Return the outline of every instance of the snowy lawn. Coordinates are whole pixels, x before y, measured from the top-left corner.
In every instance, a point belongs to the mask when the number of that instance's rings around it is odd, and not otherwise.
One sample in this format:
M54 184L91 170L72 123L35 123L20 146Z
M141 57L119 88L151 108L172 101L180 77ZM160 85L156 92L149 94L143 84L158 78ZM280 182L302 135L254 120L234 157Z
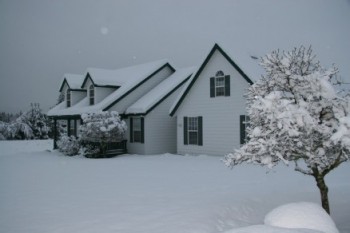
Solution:
M51 153L52 141L0 141L0 232L13 233L62 233L116 232L127 233L205 233L225 232L233 228L262 224L266 214L279 205L291 202L309 201L319 203L319 192L312 177L304 176L290 168L282 166L275 168L273 172L267 173L265 168L254 166L244 165L231 170L225 167L218 156L204 156L156 155L148 156L126 155L108 159L88 159L81 157L66 157L55 151ZM332 217L341 233L350 232L350 163L345 163L325 178L330 189L330 198Z

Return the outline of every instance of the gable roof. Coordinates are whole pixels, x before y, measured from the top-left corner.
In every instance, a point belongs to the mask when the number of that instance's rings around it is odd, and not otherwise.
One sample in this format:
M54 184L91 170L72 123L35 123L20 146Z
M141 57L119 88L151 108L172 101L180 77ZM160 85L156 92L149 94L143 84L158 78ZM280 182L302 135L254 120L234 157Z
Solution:
M84 86L88 78L90 78L94 85L100 87L119 87L129 82L136 77L140 76L149 71L153 67L157 66L161 63L164 64L168 62L167 60L160 60L158 61L152 62L123 68L119 69L112 70L95 68L89 68L87 69L85 78L81 86L82 87ZM169 66L174 70L174 67Z
M178 97L174 104L170 110L169 115L173 116L186 96L205 67L213 55L215 51L219 51L227 60L237 71L248 83L253 84L253 82L247 75L225 51L216 43L215 44L208 54L203 62L199 67L197 71L191 76L183 90Z
M64 84L66 84L70 90L81 90L81 85L84 79L84 77L83 75L71 74L64 74L62 83L59 90L61 92L64 86Z
M94 105L89 105L88 97L84 98L76 104L71 107L67 108L60 104L48 111L48 116L66 116L79 115L83 113L92 112L103 110L103 111L107 110L119 101L125 97L129 94L135 89L151 78L160 71L166 67L170 68L173 72L175 69L169 64L167 60L158 61L147 63L140 65L125 68L124 67L120 73L115 70L115 74L122 75L126 75L122 77L116 76L116 80L124 80L123 86L122 84L121 87L114 91L100 102ZM128 75L125 71L129 71Z
M188 68L178 69L176 72L167 78L155 87L141 98L129 107L126 111L126 115L146 115L165 99L185 83L190 77L195 70L195 67L190 67Z

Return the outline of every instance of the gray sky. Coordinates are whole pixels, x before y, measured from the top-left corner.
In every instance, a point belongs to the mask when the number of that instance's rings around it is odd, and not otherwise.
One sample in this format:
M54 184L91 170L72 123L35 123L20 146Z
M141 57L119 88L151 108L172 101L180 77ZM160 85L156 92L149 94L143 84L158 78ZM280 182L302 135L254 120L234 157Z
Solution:
M251 55L261 56L270 51L279 48L288 50L295 46L311 44L322 65L329 66L334 62L339 67L341 76L350 81L350 0L344 0L215 0L55 0L0 0L0 111L14 112L27 110L31 102L39 102L45 111L56 103L60 81L64 73L72 73L83 74L87 67L114 69L136 64L167 58L177 67L199 65L214 42L223 40L231 42L233 47L246 50Z

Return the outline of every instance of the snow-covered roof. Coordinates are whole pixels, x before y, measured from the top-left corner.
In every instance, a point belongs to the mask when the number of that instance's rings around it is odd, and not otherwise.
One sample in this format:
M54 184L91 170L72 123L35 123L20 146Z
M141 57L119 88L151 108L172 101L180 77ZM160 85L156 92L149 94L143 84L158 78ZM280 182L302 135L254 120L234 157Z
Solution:
M257 60L247 53L243 57L243 55L239 56L237 60L232 58L237 58L232 56L233 54L238 55L233 49L227 51L226 48L222 48L222 44L215 43L203 61L198 67L198 68L193 74L186 84L170 109L169 114L174 115L179 106L187 94L205 66L215 51L218 50L221 52L242 76L248 83L252 83L259 78L262 72Z
M91 112L95 112L101 110L106 110L132 91L132 89L159 70L163 67L167 66L174 70L167 60L162 60L125 68L119 70L115 70L115 75L116 80L123 80L123 84L121 87L114 91L100 102L94 105L89 105L88 97L86 97L73 106L68 108L64 108L63 104L59 104L50 110L48 112L48 116L60 116L79 115L83 113Z
M84 82L82 86L84 85L88 74L95 86L117 86L119 87L126 83L128 83L136 77L139 77L146 73L148 73L150 69L154 71L153 67L159 67L159 64L164 64L168 62L167 60L160 60L154 62L142 64L134 66L127 67L119 69L111 70L95 68L88 68L86 72L86 76Z
M83 82L84 78L84 76L83 75L73 74L64 74L59 91L62 91L62 89L65 83L68 85L69 89L77 90L81 89L81 86Z
M167 78L155 87L136 102L132 105L126 110L126 114L146 114L155 106L162 100L175 90L184 84L184 83L191 75L195 71L195 67L191 67L187 68L179 69L173 74Z

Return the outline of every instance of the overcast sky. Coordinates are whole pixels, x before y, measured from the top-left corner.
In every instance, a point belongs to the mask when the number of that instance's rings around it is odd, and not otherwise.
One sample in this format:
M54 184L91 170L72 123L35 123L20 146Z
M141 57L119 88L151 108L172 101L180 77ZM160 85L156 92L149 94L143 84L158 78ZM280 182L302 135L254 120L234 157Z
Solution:
M114 69L136 64L167 58L178 68L197 65L201 62L212 45L217 41L229 41L233 46L255 56L263 56L262 51L266 52L279 48L287 50L300 45L312 45L322 65L327 66L336 63L343 78L350 79L350 0L344 0L250 0L133 0L0 0L0 111L15 112L28 110L31 102L39 102L45 111L56 103L60 82L64 73L83 74L88 67Z

